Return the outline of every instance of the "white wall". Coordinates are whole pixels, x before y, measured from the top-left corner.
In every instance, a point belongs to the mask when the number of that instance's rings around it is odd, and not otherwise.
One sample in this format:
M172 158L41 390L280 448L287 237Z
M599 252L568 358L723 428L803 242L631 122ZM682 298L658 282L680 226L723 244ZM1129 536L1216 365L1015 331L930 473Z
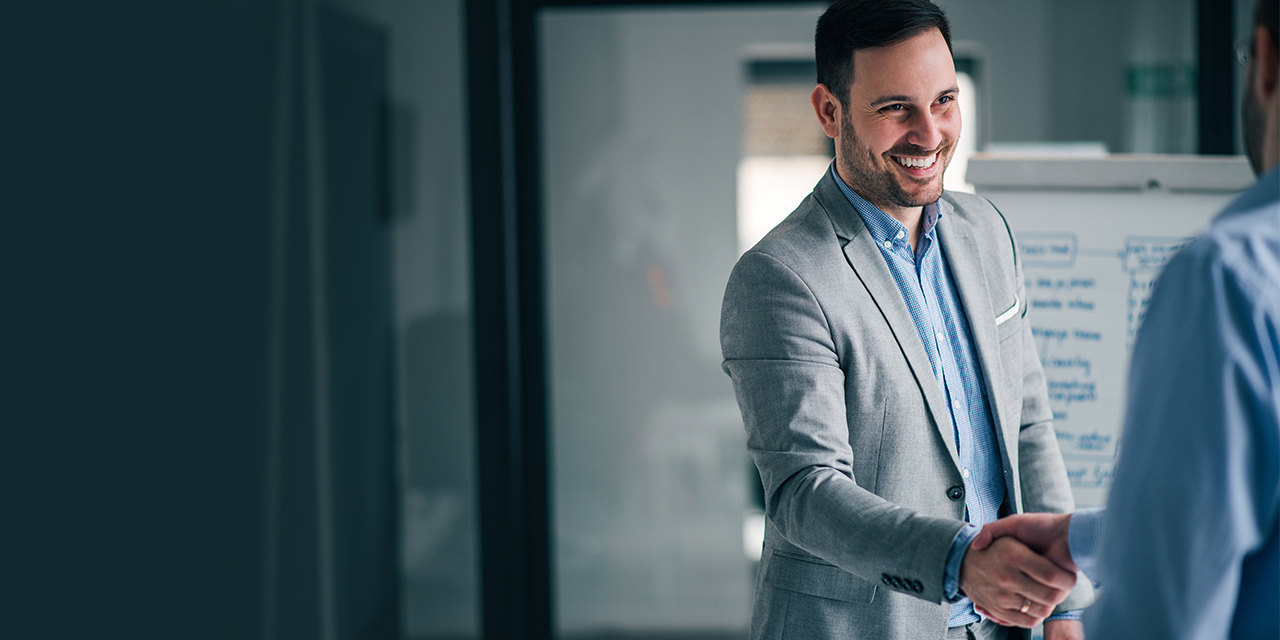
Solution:
M977 42L987 53L989 68L991 142L1092 141L1104 141L1112 152L1194 152L1197 141L1194 86L1190 95L1157 99L1130 97L1127 88L1127 73L1134 65L1196 65L1195 4L1192 0L939 0L952 23L953 40ZM1251 0L1235 0L1237 6L1247 3L1252 10Z
M989 117L984 121L992 126L988 140L999 142L1039 141L1049 139L1051 118L1050 105L1051 95L1057 90L1050 72L1051 60L1049 49L1050 37L1051 2L1047 0L943 0L939 2L950 21L953 41L976 42L986 51L989 70Z

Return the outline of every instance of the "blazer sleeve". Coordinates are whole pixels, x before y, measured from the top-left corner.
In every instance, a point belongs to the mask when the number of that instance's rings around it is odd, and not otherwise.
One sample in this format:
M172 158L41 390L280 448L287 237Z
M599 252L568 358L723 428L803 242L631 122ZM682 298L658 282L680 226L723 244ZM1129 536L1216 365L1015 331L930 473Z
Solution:
M755 250L744 255L731 273L722 310L721 337L725 371L731 376L745 425L749 453L761 473L769 525L795 545L869 582L880 583L884 575L901 576L920 590L896 589L934 603L943 602L942 579L951 542L965 523L957 520L926 516L890 502L859 486L854 479L845 396L845 377L837 357L832 332L820 304L805 282L790 267L771 255Z

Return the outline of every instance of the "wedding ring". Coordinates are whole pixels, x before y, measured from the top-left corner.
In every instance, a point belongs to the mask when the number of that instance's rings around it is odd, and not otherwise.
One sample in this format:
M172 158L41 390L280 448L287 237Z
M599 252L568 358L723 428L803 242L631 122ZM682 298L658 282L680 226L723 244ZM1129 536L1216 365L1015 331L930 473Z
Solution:
M1031 602L1029 599L1024 598L1024 602L1021 607L1020 610L1021 613L1025 614L1028 612Z

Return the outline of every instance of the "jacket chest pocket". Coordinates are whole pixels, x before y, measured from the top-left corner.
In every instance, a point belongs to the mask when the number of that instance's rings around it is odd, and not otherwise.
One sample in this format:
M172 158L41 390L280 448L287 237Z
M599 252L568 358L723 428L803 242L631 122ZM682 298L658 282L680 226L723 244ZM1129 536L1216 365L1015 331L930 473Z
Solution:
M1022 305L1025 303L1015 298L1010 306L995 318L997 338L1003 349L1006 341L1021 333L1024 321Z

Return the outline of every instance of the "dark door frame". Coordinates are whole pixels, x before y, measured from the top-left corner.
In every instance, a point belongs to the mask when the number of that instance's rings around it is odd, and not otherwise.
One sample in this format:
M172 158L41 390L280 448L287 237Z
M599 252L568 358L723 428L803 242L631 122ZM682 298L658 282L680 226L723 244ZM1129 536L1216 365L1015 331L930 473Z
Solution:
M1235 144L1234 73L1236 66L1233 44L1234 2L1219 0L1197 0L1198 71L1196 76L1198 105L1198 150L1199 154L1229 155L1234 153Z

